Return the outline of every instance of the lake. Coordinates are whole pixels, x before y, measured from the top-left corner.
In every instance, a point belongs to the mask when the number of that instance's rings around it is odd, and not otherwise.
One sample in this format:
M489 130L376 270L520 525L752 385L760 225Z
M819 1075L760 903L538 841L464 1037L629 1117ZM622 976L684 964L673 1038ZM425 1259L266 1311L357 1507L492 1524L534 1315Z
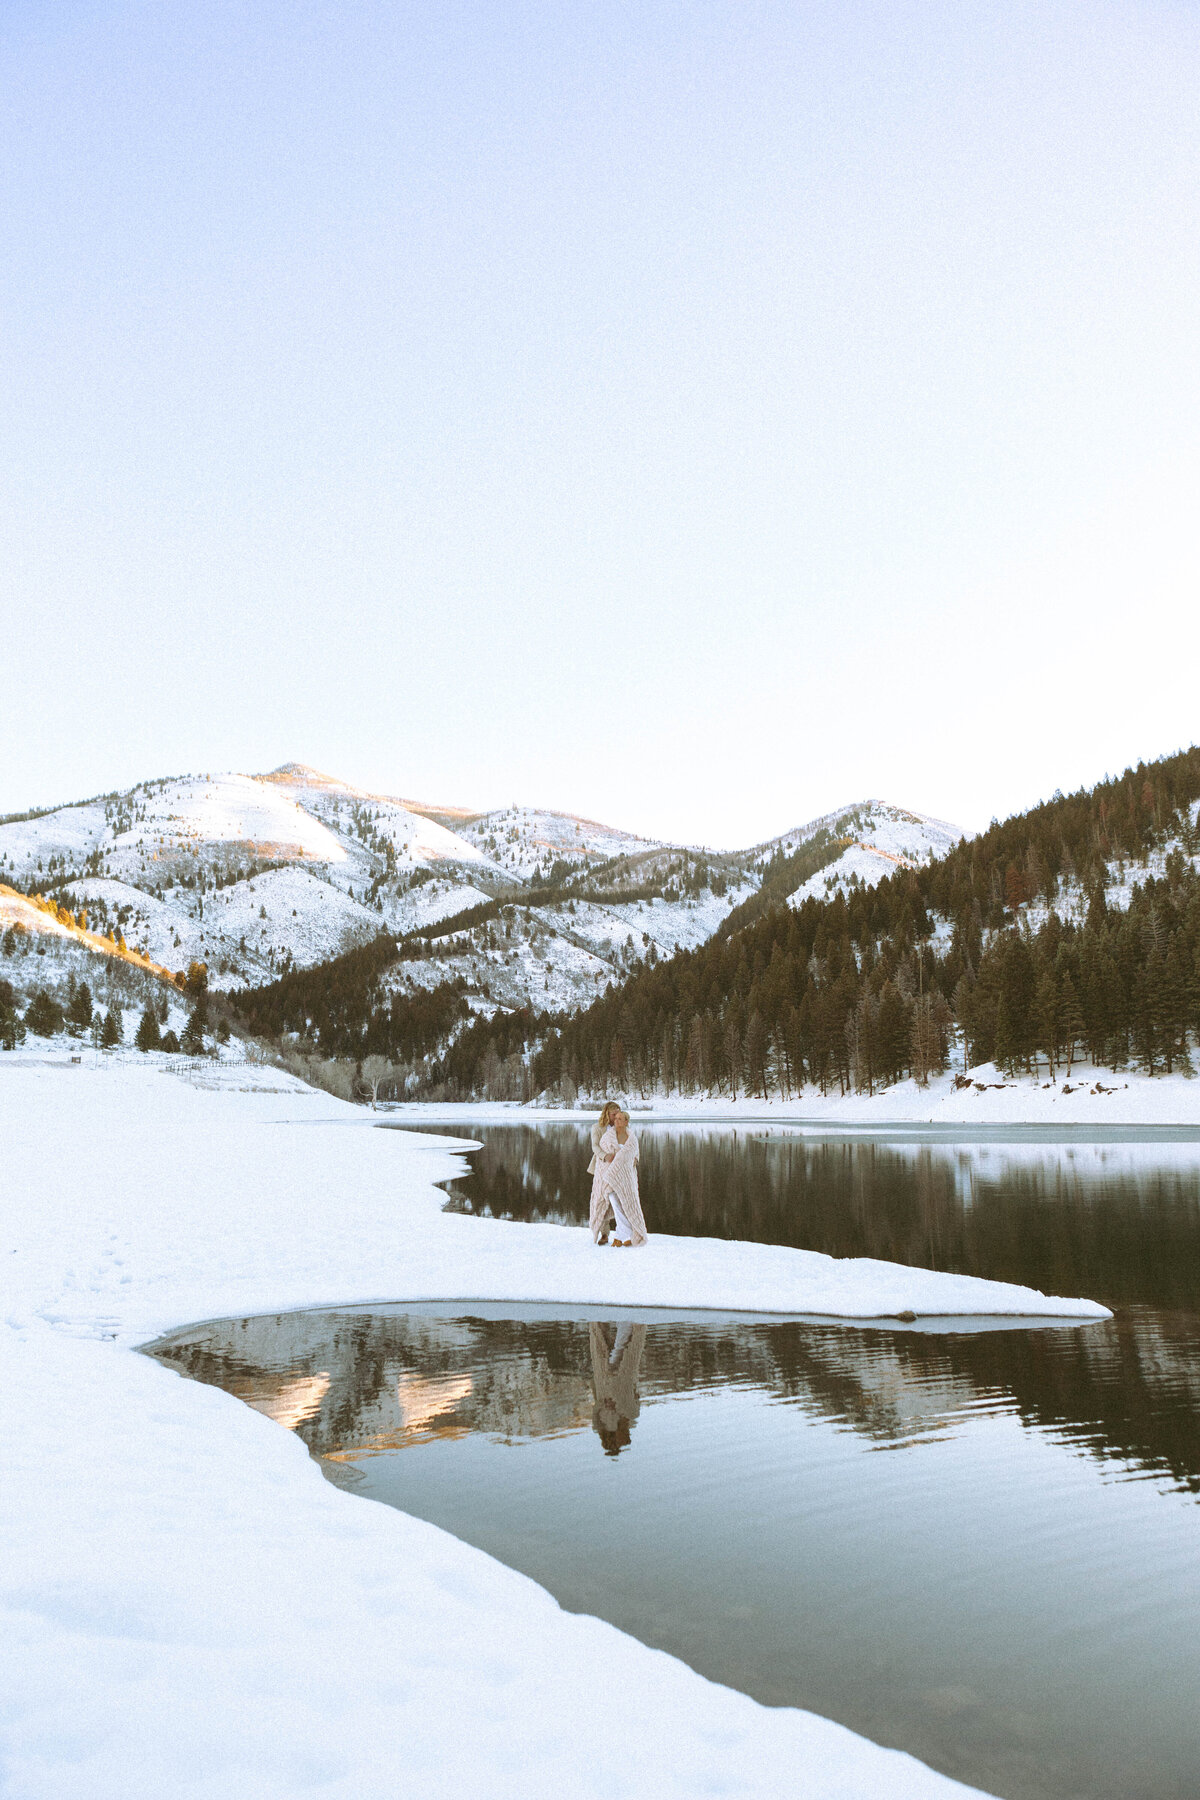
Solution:
M1107 1301L1116 1318L1088 1326L926 1330L724 1316L471 1303L333 1309L195 1326L154 1348L181 1372L225 1387L300 1434L332 1481L437 1523L534 1577L571 1609L593 1612L768 1704L803 1705L1008 1800L1196 1800L1200 1782L1200 1148L1192 1134L1115 1134L1102 1143L1007 1131L981 1138L750 1131L674 1125L641 1129L643 1190L649 1227L773 1241L966 1271ZM486 1144L447 1204L513 1217L582 1218L586 1209L586 1131L574 1125L465 1127Z

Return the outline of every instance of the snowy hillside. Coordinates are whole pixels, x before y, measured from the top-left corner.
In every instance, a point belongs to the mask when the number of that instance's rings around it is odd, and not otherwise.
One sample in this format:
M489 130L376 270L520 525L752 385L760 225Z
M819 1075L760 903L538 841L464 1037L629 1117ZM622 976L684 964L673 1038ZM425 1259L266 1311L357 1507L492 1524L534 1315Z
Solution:
M538 874L547 879L558 864L580 867L663 847L655 841L641 838L571 814L514 806L483 815L464 828L462 836L519 880L530 881Z
M570 896L535 907L522 904L519 896L501 910L500 918L480 921L428 945L416 945L394 965L385 985L388 991L401 993L461 980L474 1011L490 1014L498 1008L562 1012L584 1007L613 980L619 981L643 962L653 962L707 942L735 906L755 889L753 884L740 884L715 895L707 888L696 894L664 898L658 896L601 904Z
M824 835L843 845L842 853L790 894L788 902L796 907L809 897L824 898L853 885L871 887L898 868L919 866L946 854L966 835L958 826L878 800L867 800L822 816L759 848L761 852L778 852L789 855Z
M84 906L99 930L119 929L131 946L174 969L202 959L218 986L263 981L282 968L321 962L390 928L400 933L487 900L471 876L509 883L511 878L473 844L396 800L370 795L295 763L263 777L228 774L150 781L130 791L0 825L0 877L27 891L52 893L76 910Z
M322 821L340 842L359 841L399 869L425 867L441 863L462 864L498 869L500 865L486 856L465 834L458 834L399 800L358 790L300 764L289 764L257 780L257 785L272 789L298 809Z

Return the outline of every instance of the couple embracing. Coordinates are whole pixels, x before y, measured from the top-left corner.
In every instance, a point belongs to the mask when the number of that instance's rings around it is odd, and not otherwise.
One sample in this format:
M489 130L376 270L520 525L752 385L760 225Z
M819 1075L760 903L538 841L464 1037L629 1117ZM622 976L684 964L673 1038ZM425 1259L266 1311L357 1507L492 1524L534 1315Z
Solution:
M643 1246L648 1239L641 1207L637 1172L638 1140L630 1125L629 1116L616 1102L608 1101L591 1130L593 1155L587 1171L593 1177L590 1207L590 1225L594 1241L599 1245L609 1241L613 1247ZM610 1213L612 1218L612 1238L608 1239Z

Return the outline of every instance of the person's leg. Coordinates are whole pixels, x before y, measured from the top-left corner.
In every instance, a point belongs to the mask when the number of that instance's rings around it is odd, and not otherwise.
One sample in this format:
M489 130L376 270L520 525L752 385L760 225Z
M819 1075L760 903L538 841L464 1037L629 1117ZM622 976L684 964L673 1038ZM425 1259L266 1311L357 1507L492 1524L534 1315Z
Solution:
M609 1200L614 1212L615 1224L615 1236L623 1242L631 1241L633 1236L632 1229L622 1210L615 1196L610 1193Z

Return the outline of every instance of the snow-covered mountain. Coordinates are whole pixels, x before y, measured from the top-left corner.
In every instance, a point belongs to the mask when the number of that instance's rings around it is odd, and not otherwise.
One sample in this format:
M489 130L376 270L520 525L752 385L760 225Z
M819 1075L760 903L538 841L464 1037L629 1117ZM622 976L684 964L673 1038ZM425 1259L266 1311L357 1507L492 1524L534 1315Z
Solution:
M824 898L853 886L871 887L901 867L916 867L947 854L965 836L961 828L936 818L874 799L842 807L755 848L763 859L773 854L793 855L804 847L824 839L841 845L841 853L790 893L789 902L796 907L809 897Z
M465 839L393 798L372 795L296 763L262 776L224 774L151 781L129 791L0 825L0 879L27 890L51 892L101 929L119 928L128 942L170 968L204 960L216 985L266 980L281 968L320 962L389 928L400 932L489 898L472 884L472 875L508 884L508 873Z
M664 847L658 843L571 814L514 806L483 815L465 826L461 836L521 880L548 877L564 865L576 869Z
M397 955L383 986L401 996L456 980L476 1012L518 1007L572 1011L640 963L703 944L760 887L773 859L841 839L845 847L796 897L854 877L864 882L948 848L961 835L950 825L874 801L842 809L743 852L722 855L661 843L571 814L514 806L481 814L364 791L297 762L263 775L220 774L153 780L127 791L0 824L0 883L48 895L98 933L119 932L131 950L171 970L202 960L215 987L257 985L288 969L312 966L388 931L397 939Z

